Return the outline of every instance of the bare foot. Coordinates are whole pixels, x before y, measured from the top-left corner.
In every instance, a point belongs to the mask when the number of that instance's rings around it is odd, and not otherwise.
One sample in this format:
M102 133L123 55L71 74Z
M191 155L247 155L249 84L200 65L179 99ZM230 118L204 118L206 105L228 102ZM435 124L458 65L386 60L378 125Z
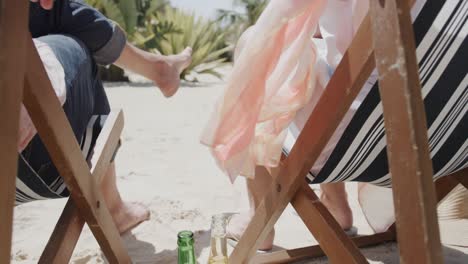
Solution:
M131 202L124 202L115 208L116 209L111 210L111 214L118 229L121 235L122 234L134 228L143 222L150 219L150 213L148 209L143 205L139 203Z
M167 56L162 56L158 55L154 62L155 67L154 74L151 78L160 89L164 95L164 96L169 97L173 96L178 90L180 83L180 74L189 66L192 61L192 48L188 47L179 54Z
M341 198L327 196L322 193L320 200L327 208L340 225L344 230L348 230L352 228L353 224L353 215L350 207L346 197L339 197Z
M251 214L247 212L245 212L238 214L234 214L231 218L227 226L227 237L237 241L239 241L242 236L247 228L252 218ZM273 248L273 244L275 233L274 228L267 237L259 246L258 250L264 251L268 251Z

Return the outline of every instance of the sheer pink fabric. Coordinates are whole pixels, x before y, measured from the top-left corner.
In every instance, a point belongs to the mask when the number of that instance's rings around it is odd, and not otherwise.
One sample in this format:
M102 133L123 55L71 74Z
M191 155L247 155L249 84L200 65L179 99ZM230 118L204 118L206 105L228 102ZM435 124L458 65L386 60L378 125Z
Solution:
M229 176L232 182L240 174L247 176L254 176L255 166L260 165L268 167L276 167L280 161L282 145L286 134L286 129L295 116L296 112L309 101L315 85L315 72L316 50L311 38L316 29L320 17L326 4L326 0L272 0L255 25L242 36L242 40L246 45L238 49L237 59L226 88L208 124L202 137L202 142L211 148L213 154L219 165Z
M294 125L299 133L315 106L316 100L312 100L306 105L312 95L317 100L326 84L323 80L323 74L315 63L317 51L309 38L314 32L320 15L321 32L325 43L325 50L321 52L328 66L333 69L337 66L368 10L369 1L365 0L319 0L291 1L272 0L257 24L243 35L240 42L245 44L238 47L234 70L224 94L203 136L202 142L211 147L213 153L221 168L228 173L232 181L240 173L249 176L253 176L255 164L270 167L277 166L284 138L284 130L294 118ZM385 232L395 221L392 193L391 189L374 186L370 184L360 184L358 191L359 202L365 217L374 232ZM417 0L412 10L413 19L421 9L426 0ZM328 144L325 152L333 150L340 137L336 136ZM327 160L324 158L314 165L318 172Z

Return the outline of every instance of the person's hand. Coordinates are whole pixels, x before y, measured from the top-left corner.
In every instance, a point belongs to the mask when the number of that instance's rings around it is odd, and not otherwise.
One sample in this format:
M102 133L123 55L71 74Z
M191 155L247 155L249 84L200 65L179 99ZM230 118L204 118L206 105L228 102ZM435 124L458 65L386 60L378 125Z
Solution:
M48 10L52 9L54 2L54 0L29 0L32 2L40 2L40 4L44 9Z

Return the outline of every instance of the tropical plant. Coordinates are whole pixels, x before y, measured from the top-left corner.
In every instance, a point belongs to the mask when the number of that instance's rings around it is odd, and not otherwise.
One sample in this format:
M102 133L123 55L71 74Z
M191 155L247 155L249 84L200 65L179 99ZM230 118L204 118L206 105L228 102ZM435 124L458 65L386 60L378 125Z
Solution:
M243 24L247 27L254 25L258 19L265 8L269 1L267 0L233 0L233 5L236 7L240 7L244 10L241 12L234 10L230 10L218 9L218 19L221 20L227 21L232 24L238 23Z
M171 25L158 23L155 18L155 14L163 12L169 4L169 0L87 0L88 3L102 13L107 17L115 22L126 31L128 40L140 47L144 47L147 41L159 41L167 34L180 32ZM124 71L112 65L106 68L101 67L100 72L103 80L110 81L127 81L124 75Z
M154 49L159 47L161 42L164 40L168 40L167 37L170 34L181 34L184 32L179 28L172 22L166 21L161 21L156 13L149 16L144 26L137 29L134 33L131 38L131 42L137 46L146 50L152 49L154 53L155 51Z
M158 14L157 18L159 22L163 24L172 25L182 32L168 34L158 42L154 42L154 47L149 47L157 50L166 55L179 53L189 46L193 48L192 63L182 74L182 78L187 79L190 72L194 72L200 74L210 74L219 78L223 77L215 70L226 62L224 54L233 48L226 45L226 33L221 29L216 21L212 21L178 9L168 8L162 13ZM197 81L193 77L191 81Z
M233 10L229 10L219 9L218 11L217 20L222 23L227 25L225 29L229 32L230 38L231 41L236 42L242 32L243 32L249 27L255 24L262 13L268 4L269 0L233 0L233 5L242 9L242 11Z
M169 4L169 0L87 0L88 3L97 9L109 18L117 23L131 36L139 28L144 28L146 24L152 17L154 13L163 11Z
M176 54L182 51L184 48L189 46L193 48L192 64L182 73L181 77L185 79L189 78L189 73L210 74L220 78L221 76L216 70L217 67L222 66L226 60L224 55L233 48L226 46L226 34L218 25L218 21L211 21L186 12L170 7L168 0L88 0L88 3L92 5L99 10L105 15L119 24L127 33L128 39L137 46L146 50L156 53L161 53L165 55ZM103 70L105 76L113 76L109 79L118 80L118 76L114 78L114 73L117 75L123 73L112 66L108 69ZM196 81L193 77L191 80Z

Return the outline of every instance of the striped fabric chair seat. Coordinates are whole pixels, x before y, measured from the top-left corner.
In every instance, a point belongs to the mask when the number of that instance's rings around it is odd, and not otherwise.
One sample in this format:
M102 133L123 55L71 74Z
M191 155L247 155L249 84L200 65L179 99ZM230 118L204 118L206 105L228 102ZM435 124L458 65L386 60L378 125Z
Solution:
M413 23L417 48L417 56L427 119L430 153L432 159L435 179L451 174L468 166L468 63L468 43L467 39L468 27L468 0L427 0L415 16ZM387 160L385 131L382 107L376 77L370 77L358 98L364 98L350 120L340 138L321 168L310 173L307 178L310 183L321 183L351 181L366 182L381 186L391 187L391 180ZM295 139L287 141L284 147L284 153L288 154L294 143ZM288 137L292 137L291 131Z
M63 179L58 173L52 163L44 165L37 171L30 166L27 160L28 148L19 155L18 162L18 175L16 179L16 205L38 200L43 200L68 197L69 196L69 192ZM89 120L85 133L82 138L80 145L83 155L88 161L91 159L97 139L107 118L107 115L95 115ZM30 143L33 144L40 139L36 138Z

